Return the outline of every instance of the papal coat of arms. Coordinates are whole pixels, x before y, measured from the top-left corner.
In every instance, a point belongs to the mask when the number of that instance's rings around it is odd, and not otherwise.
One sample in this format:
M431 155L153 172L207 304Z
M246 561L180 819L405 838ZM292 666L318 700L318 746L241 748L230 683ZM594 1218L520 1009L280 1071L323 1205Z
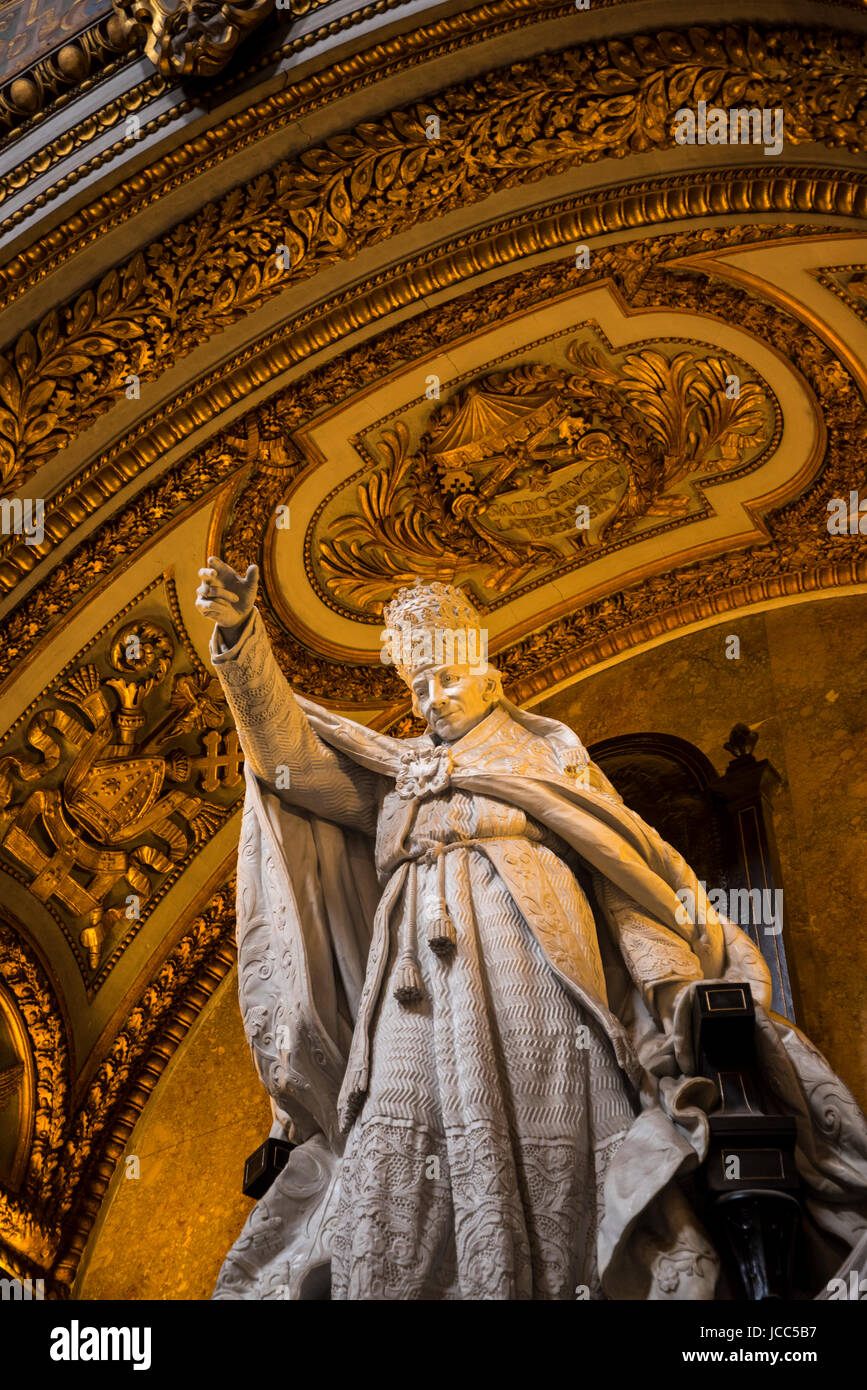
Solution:
M218 681L203 669L180 669L174 642L164 627L148 618L126 622L113 634L101 665L91 661L75 667L50 694L50 703L25 722L23 751L0 757L0 853L6 869L27 884L30 894L49 908L84 952L91 970L97 970L108 942L122 935L116 929L143 918L158 892L218 828L242 785L242 759L235 731L222 731L227 718Z

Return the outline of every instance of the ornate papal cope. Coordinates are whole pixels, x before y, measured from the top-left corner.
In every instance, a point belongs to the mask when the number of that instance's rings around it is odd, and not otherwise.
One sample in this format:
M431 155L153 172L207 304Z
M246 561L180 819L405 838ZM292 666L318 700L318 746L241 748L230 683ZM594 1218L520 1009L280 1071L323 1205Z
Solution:
M817 1050L791 1023L769 1012L770 982L761 954L744 932L715 913L686 861L619 798L570 728L504 704L444 754L430 735L399 741L299 698L314 733L354 762L396 783L387 835L399 845L416 797L437 793L446 785L515 806L575 851L593 879L600 953L587 952L520 840L486 842L486 852L563 985L604 1030L621 1070L637 1089L636 1117L607 1171L596 1253L602 1290L609 1298L664 1298L673 1286L671 1261L690 1253L671 1233L683 1204L678 1182L697 1168L708 1151L707 1113L716 1099L713 1083L695 1075L690 1018L696 981L748 981L755 999L760 1062L769 1093L797 1122L796 1160L805 1191L805 1230L817 1294L838 1270L867 1265L867 1124L853 1097ZM373 1019L388 956L390 918L409 866L404 862L377 877L371 838L279 802L249 771L238 874L239 992L245 1028L259 1074L273 1101L274 1133L298 1144L265 1197L258 1203L222 1269L215 1298L306 1298L327 1292L331 1198L339 1181L345 1133L368 1085ZM673 1018L658 991L683 981ZM677 890L691 892L697 921L686 921ZM690 1297L713 1297L714 1278L693 1284ZM602 959L604 981L592 965Z

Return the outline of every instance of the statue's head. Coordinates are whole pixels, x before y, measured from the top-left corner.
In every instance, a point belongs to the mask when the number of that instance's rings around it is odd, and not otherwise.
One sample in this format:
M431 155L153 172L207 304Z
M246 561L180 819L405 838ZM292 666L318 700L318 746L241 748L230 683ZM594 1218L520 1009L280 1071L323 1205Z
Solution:
M479 615L460 588L440 582L425 584L418 580L414 588L401 590L384 609L383 662L394 665L411 692L414 712L426 720L431 731L444 742L456 741L479 723L502 698L501 677L487 661L487 631L482 628Z

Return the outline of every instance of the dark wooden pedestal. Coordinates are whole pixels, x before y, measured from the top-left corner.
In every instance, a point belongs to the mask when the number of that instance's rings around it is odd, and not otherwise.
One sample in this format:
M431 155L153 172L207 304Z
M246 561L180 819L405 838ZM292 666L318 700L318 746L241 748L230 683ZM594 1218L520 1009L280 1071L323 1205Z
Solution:
M754 1007L749 984L698 985L695 992L693 1021L698 1071L718 1085L721 1099L720 1109L709 1117L710 1146L703 1172L707 1224L726 1258L731 1285L745 1300L756 1301L792 1298L793 1258L801 1219L800 1184L794 1160L796 1126L793 1116L777 1113L762 1086L756 1056Z

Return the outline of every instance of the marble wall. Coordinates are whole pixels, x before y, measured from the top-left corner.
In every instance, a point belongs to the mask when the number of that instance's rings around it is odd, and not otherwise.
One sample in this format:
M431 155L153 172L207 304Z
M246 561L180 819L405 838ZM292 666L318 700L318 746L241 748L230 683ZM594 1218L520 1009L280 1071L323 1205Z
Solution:
M224 980L160 1080L129 1140L125 1156L139 1159L139 1177L126 1177L128 1164L121 1159L78 1274L74 1297L84 1299L210 1299L221 1263L254 1205L241 1191L244 1159L267 1138L271 1125L270 1105L253 1067L240 1016L235 970Z
M681 736L698 746L722 774L730 758L722 747L735 721L760 726L756 756L769 758L783 779L774 804L785 896L785 944L797 991L798 1021L867 1109L867 785L867 698L867 597L852 596L808 601L719 624L669 641L583 678L533 706L535 711L570 723L586 744L624 734L645 731ZM728 636L740 637L740 657L726 659Z

